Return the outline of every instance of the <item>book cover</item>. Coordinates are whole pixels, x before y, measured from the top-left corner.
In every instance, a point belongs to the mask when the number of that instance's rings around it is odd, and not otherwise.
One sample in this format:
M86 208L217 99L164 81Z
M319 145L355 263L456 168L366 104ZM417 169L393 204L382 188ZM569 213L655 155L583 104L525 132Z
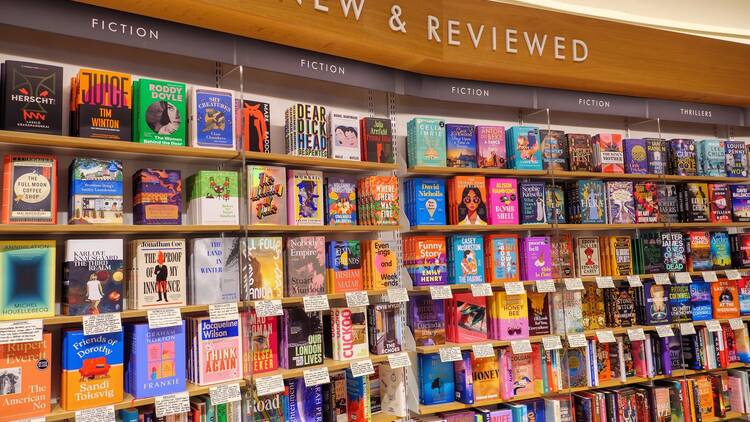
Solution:
M472 357L473 353L470 351L461 351L462 359L454 362L453 361L455 378L455 400L464 404L474 404L474 396L472 362Z
M653 182L636 182L633 186L633 194L635 205L635 223L639 224L644 223L655 223L659 221L660 211L660 204L657 191L657 183Z
M444 344L446 339L445 326L445 313L443 300L433 300L427 296L414 296L409 303L409 323L415 342L417 346L428 346Z
M80 69L71 88L72 133L80 137L127 141L131 141L132 131L132 78L130 74L90 69Z
M690 302L691 297L689 287L688 285L681 285L679 284L670 286L669 295L669 320L673 323L684 322L688 322L692 321L692 308Z
M238 380L243 377L242 356L242 332L239 319L217 322L211 322L208 317L189 318L187 324L193 329L188 335L192 342L187 349L193 351L190 355L190 366L196 368L187 376L194 384L205 385Z
M244 300L273 299L283 298L284 286L284 272L282 242L282 237L268 237L254 238L250 237L243 243L245 249L240 251L246 254L244 273L241 279L245 285L241 288L245 295Z
M318 171L296 170L289 170L287 175L288 189L287 197L288 201L287 207L288 225L323 225L324 216L323 195L323 177L322 172Z
M512 389L513 397L517 397L521 396L534 394L535 390L533 381L534 377L534 373L532 359L533 359L532 354L528 353L524 354L514 354L510 357L512 372Z
M343 177L337 178L331 177L327 177L325 187L325 221L327 225L357 225L357 214L356 183L352 180Z
M486 297L476 297L469 293L458 293L453 295L453 299L448 301L446 305L446 313L451 312L451 315L446 315L447 321L452 321L455 325L454 341L459 342L466 342L470 343L487 339L488 326L487 321L487 302ZM524 314L524 323L527 323L526 318ZM451 338L451 332L447 332ZM522 304L525 306L525 299Z
M446 142L446 149L447 167L477 168L477 143L474 125L464 124L445 124Z
M119 239L70 239L65 241L65 258L63 266L62 311L63 315L86 315L113 312L119 312L123 310L123 303L125 275L123 241Z
M543 169L539 129L535 127L525 126L513 126L506 131L506 146L508 154L509 168L528 170L539 170Z
M701 282L689 284L691 311L692 309L692 317L693 321L698 321L707 320L712 318L712 307L711 288L709 283Z
M666 270L663 255L663 251L662 238L660 232L648 231L640 232L642 258L643 257L642 263L643 273L651 274L665 272Z
M488 194L489 224L493 225L514 224L519 224L519 208L517 188L517 183L516 179L506 178L489 178L487 184Z
M403 329L401 322L400 312L401 308L400 304L394 303L377 303L368 306L368 329L369 349L371 353L380 355L401 352L403 341L402 335Z
M70 183L68 195L69 199L68 224L95 224L99 223L118 224L123 224L123 189L122 160L102 160L90 158L75 158L69 167Z
M2 99L3 108L1 126L4 130L19 131L62 135L63 95L63 71L62 67L45 64L7 60L2 66Z
M367 376L354 377L350 368L345 369L347 389L347 411L348 417L352 422L365 421L371 420L371 402L373 399L371 391L372 387ZM317 419L307 417L301 420L306 422L311 420L316 421Z
M623 139L624 149L624 157L625 173L632 174L648 174L649 172L648 164L647 143L646 139Z
M651 174L666 174L669 165L667 144L664 139L654 138L646 138L648 173Z
M447 253L445 238L441 236L415 236L404 239L404 264L411 277L414 286L424 286L448 284Z
M522 275L522 280L535 280L548 279L552 277L551 248L551 242L549 237L544 236L522 238L520 251L523 261L523 265L521 265Z
M565 198L563 187L559 185L547 183L545 186L545 201L546 221L549 223L565 224L567 222Z
M585 330L590 330L602 328L606 327L605 318L605 303L603 289L596 288L596 284L587 283L583 292L582 303L582 311L583 319L582 323Z
M545 182L522 182L518 185L520 217L519 219L521 224L541 224L546 222L545 193Z
M180 170L167 170L146 168L138 170L132 177L133 191L133 223L139 225L146 225L150 224L159 225L169 224L178 225L182 224L182 183Z
M730 280L716 281L718 282L709 283L711 292L713 319L724 319L739 318L740 314L737 285L736 281Z
M399 182L396 176L369 176L359 180L357 188L358 196L358 217L360 225L395 225L399 224L400 209L399 192Z
M531 292L527 292L528 324L528 336L535 336L546 335L550 334L550 329L549 298L547 293Z
M593 150L593 158L595 170L604 173L624 173L624 168L623 145L622 135L610 133L601 133L596 135L592 138Z
M507 160L505 127L501 126L487 126L479 125L475 127L476 135L478 160L478 167L483 168L507 168Z
M491 283L499 283L507 281L518 281L520 276L519 265L519 256L518 235L510 234L505 235L499 234L493 234L485 237L485 249L487 267L486 276L486 282Z
M285 286L285 297L299 297L326 294L325 241L325 236L302 236L288 238L286 242L286 260L287 276Z
M125 354L125 391L137 399L181 392L186 389L185 352L186 341L184 322L178 326L150 329L148 323L132 324L126 325L125 330L126 345Z
M50 362L52 358L52 333L46 332L42 334L42 341L0 345L0 377L3 381L3 396L2 404L7 414L1 417L0 420L8 422L28 418L43 417L51 412L51 376L52 368Z
M234 225L239 224L239 173L235 171L200 170L187 178L188 208L187 214L189 223L197 225Z
M487 208L486 204L487 194L485 179L483 176L456 176L448 181L448 195L451 206L449 209L450 213L450 223L460 225L487 225Z
M191 304L205 304L235 302L240 301L240 273L240 237L218 237L216 238L191 238L190 273L189 295Z
M236 150L236 132L234 128L235 121L234 114L234 93L229 90L218 88L193 86L191 90L190 116L190 146L195 147Z
M554 236L551 240L552 266L552 274L554 279L558 279L573 276L575 269L573 243L571 235L567 234L563 234L558 236Z
M601 181L589 180L578 181L578 187L580 194L580 215L582 224L589 224L606 223L605 208L605 184Z
M710 212L708 196L708 187L706 183L688 183L684 185L685 191L684 196L686 204L685 211L686 222L708 222L710 219Z
M478 401L495 399L499 398L501 380L499 374L498 359L493 357L485 358L475 358L472 352L471 365L473 378L474 400Z
M446 207L446 189L444 180L435 178L415 178L406 181L407 192L414 192L406 197L412 200L407 202L407 212L411 226L428 225L445 225L447 220ZM414 201L411 205L408 203Z
M56 255L56 242L52 240L2 240L0 244L0 279L4 280L5 288L0 289L0 320L21 320L51 317L55 315Z
M726 176L731 177L748 177L747 163L748 165L746 145L744 140L729 140L724 141L725 151Z
M732 209L732 221L739 222L750 222L750 185L745 185L733 184L730 185Z
M281 317L280 330L280 341L279 352L280 366L287 369L293 369L322 364L324 359L323 346L323 324L321 312L305 312L303 308L296 307L294 308L285 308Z
M643 290L645 298L645 323L648 325L653 325L667 323L669 322L669 294L671 286L663 285L659 285L653 282L647 282L642 284L644 285Z
M452 362L441 362L438 352L430 354L418 354L419 381L420 403L427 405L445 403L453 401L455 392L453 366ZM475 378L475 398L479 399L476 393L476 375Z
M332 136L329 148L330 158L346 160L360 161L361 152L359 126L359 116L352 114L337 112L330 112L330 125L329 132Z
M70 411L118 403L123 400L124 371L124 344L122 332L85 336L81 330L69 330L62 333L62 358L61 362L62 370L61 379L60 406L65 410Z
M683 232L661 232L661 238L663 254L663 261L667 272L678 272L685 271L686 263L686 251Z
M610 224L631 224L635 222L636 215L636 207L634 201L633 182L629 181L606 181L607 219ZM652 206L656 205L654 196ZM641 207L640 200L638 210L640 211ZM636 198L639 199L636 193Z
M732 213L730 191L729 185L720 183L708 184L708 197L710 216L710 221L719 223L732 221Z
M722 231L710 232L711 259L713 262L713 269L719 270L731 268L731 247L728 233Z
M563 131L557 130L540 130L539 134L542 140L541 146L542 152L543 168L555 170L567 171L569 167L569 155L568 140Z
M498 338L501 340L511 340L524 339L529 337L529 319L530 317L526 294L513 295L509 295L502 291L498 291L492 296L491 301L498 310L499 318L498 324L499 332Z
M133 121L133 141L142 143L176 146L184 146L187 132L187 96L186 85L181 83L141 78L133 83L133 89L135 97L135 103Z
M276 370L279 366L279 328L277 316L262 317L258 317L254 309L249 310L241 313L241 317L242 331L246 334L243 338L243 368L244 376L247 378L254 374L258 374Z
M357 240L345 240L343 241L330 241L326 243L327 266L327 291L330 293L340 293L363 290L361 243Z
M485 276L484 277L485 270L483 246L483 239L481 235L454 235L450 237L450 244L448 260L449 266L449 280L451 284L463 284L480 283L484 282Z
M741 279L737 280L738 296L740 311L741 315L745 316L750 314L750 278L746 277L742 277Z
M569 388L584 387L588 386L587 381L587 373L589 368L586 364L586 352L585 348L569 348L565 356L564 363L564 369L567 369L568 379Z
M409 166L421 166L442 167L447 166L445 136L445 121L438 119L417 117L410 120L407 124L407 140L408 160Z
M725 148L724 141L718 140L702 140L697 142L696 155L696 160L699 174L707 176L725 176Z
M584 331L583 325L582 302L582 295L580 291L574 291L564 290L551 293L551 314L553 334L564 335L570 333L579 333Z
M380 290L392 287L398 287L400 284L400 267L398 264L397 249L397 245L394 241L390 241L370 240L361 242L363 257L363 270L364 288L367 290Z
M362 150L362 159L366 161L382 163L394 163L393 139L392 124L390 119L366 117L361 119L360 123L360 127Z
M352 360L365 358L369 356L369 348L367 310L365 307L353 307L351 308L331 308L330 314L332 330L332 348L331 353L334 360Z
M187 296L185 244L185 239L164 239L162 240L133 240L131 244L133 265L131 279L131 288L128 294L128 308L133 309L146 309L160 307L185 306Z
M242 137L244 141L244 149L247 151L271 153L271 124L270 122L271 108L269 103L253 100L243 100L242 103L241 113L243 125L242 130Z
M592 156L593 156L593 146L591 136L586 134L565 134L568 140L570 161L570 171L594 171Z
M665 223L670 223L679 222L679 211L678 202L677 185L671 184L658 183L656 187L658 210L659 210L658 217L658 222Z
M688 250L687 259L687 269L690 271L701 271L713 269L713 261L711 258L711 253L710 236L708 232L702 231L692 231L686 233Z
M697 174L696 153L695 145L693 139L673 139L669 141L670 149L670 153L669 153L671 164L670 166L672 174L687 176L694 176Z
M4 161L2 206L0 220L4 224L57 224L57 193L58 189L57 160L53 156L39 155L11 154L5 156Z
M247 167L248 181L248 192L250 224L271 224L282 225L287 223L287 213L286 170L282 167L251 165Z
M576 239L576 272L580 277L591 276L597 276L601 275L601 265L600 242L598 237L580 237Z
M304 378L293 378L284 381L285 387L285 403L284 420L290 422L323 422L323 398L321 385L307 387L304 382ZM347 381L347 396L349 396L349 386Z

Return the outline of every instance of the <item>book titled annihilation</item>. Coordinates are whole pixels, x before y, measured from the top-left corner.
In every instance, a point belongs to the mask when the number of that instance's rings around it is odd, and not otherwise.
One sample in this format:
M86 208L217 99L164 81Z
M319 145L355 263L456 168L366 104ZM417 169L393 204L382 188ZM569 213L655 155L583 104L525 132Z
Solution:
M8 60L2 65L2 110L0 127L6 130L45 133L61 135L62 131L63 76L61 67L43 64Z

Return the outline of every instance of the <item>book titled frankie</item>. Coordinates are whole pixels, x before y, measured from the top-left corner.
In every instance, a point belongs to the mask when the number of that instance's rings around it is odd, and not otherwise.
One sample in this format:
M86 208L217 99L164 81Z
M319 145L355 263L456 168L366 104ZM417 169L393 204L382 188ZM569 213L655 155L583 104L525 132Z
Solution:
M132 324L126 326L126 352L125 391L137 399L152 397L184 391L186 387L185 327L184 322L178 326L149 329L148 323Z

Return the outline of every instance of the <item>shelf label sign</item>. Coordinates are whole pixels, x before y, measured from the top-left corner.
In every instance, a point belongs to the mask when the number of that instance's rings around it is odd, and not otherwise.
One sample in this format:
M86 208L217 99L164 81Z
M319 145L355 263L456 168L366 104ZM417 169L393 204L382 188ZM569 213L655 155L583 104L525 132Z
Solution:
M681 335L695 335L696 333L694 325L692 322L688 322L684 323L680 323L680 331Z
M566 289L571 291L578 290L584 290L582 280L579 276L574 278L564 278L564 283L566 287Z
M575 334L569 334L567 337L568 343L571 348L578 348L587 346L587 342L585 334L581 333Z
M43 320L39 319L34 319L30 320L27 320L0 322L0 344L10 344L32 342L40 342L43 338Z
M285 390L282 374L272 375L274 376L259 377L255 379L256 393L261 397L282 392Z
M411 362L407 352L398 352L400 353L389 354L388 357L389 366L393 369L396 369L411 366Z
M255 307L256 317L263 317L278 316L283 315L283 309L282 305L281 300L277 299L270 300L259 300L254 303Z
M311 296L305 296L303 299L303 304L305 312L312 312L329 310L330 306L329 301L327 295L315 295Z
M432 300L445 299L452 299L453 297L451 287L448 285L441 285L439 286L430 286L430 292Z
M492 296L493 293L491 285L487 283L480 283L478 284L471 284L471 289L473 297L481 297Z
M356 361L351 362L350 367L353 377L359 377L374 374L375 372L372 360L368 359Z
M671 281L668 273L658 273L653 275L654 280L657 285L670 285Z
M109 313L90 315L84 315L82 322L84 335L88 336L91 335L95 335L118 332L122 331L121 313L118 312L114 313Z
M180 309L176 307L171 308L167 308L151 309L147 311L147 316L149 328L150 329L178 326L182 324L182 315Z
M221 322L238 320L239 318L238 306L237 302L230 302L226 303L218 303L209 305L209 317L211 322Z
M628 277L627 275L627 280L631 288L635 288L644 286L643 285L641 279L639 275L629 275Z
M402 287L396 288L388 288L387 293L389 303L400 303L409 302L409 298L407 289Z
M613 279L611 276L600 276L596 277L596 283L598 288L601 289L609 288L613 288L615 287Z
M542 342L545 350L557 350L563 348L560 336L554 335L550 336L546 336L542 338Z
M609 330L599 330L601 331L596 331L596 335L599 342L602 343L612 343L616 342L616 340L614 336L613 331Z
M705 282L709 282L709 283L713 282L717 282L718 279L715 271L703 271L702 274L702 278L703 278Z
M222 384L210 387L209 390L210 399L212 404L222 404L240 401L241 399L241 392L239 383L230 383L228 384Z
M671 337L675 336L674 332L671 326L669 325L658 325L655 327L657 334L661 337Z
M366 291L355 291L353 292L347 292L345 295L348 308L357 307L363 307L369 305L369 297Z
M692 280L690 273L686 272L679 272L675 274L675 280L677 284L689 284L693 281Z
M492 343L482 343L480 344L476 344L472 345L472 350L475 358L479 359L480 358L484 358L495 357L494 349Z
M526 292L524 287L523 282L507 282L503 284L505 291L507 295L516 295L525 294Z
M460 347L444 347L439 350L440 360L444 363L449 362L458 361L462 359L461 351Z
M186 413L190 411L189 393L185 391L180 393L158 396L155 397L155 404L156 416L160 418L163 417L178 414Z
M544 280L537 280L536 283L536 288L537 292L542 293L554 293L556 290L555 284L554 280L550 279L546 279Z
M79 410L75 412L75 422L116 422L114 405L108 405L110 406L105 406L86 409Z
M329 371L327 367L322 367L320 368L316 368L308 369L303 371L303 375L305 384L308 387L330 383L330 378Z
M511 341L511 347L513 354L526 354L532 352L531 344L529 339L523 339L521 340L515 340Z

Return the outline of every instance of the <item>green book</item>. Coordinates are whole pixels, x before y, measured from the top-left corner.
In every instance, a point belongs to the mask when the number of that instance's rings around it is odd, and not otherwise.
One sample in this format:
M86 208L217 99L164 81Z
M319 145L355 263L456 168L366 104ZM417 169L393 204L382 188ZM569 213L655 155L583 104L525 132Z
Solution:
M443 120L431 118L414 118L407 123L407 139L408 157L409 167L422 166L443 167L447 166L446 155L445 124Z
M239 225L239 176L237 171L219 171L201 170L188 178L186 183L188 195L188 218L189 224L202 225Z
M188 120L187 109L186 85L181 83L156 80L143 78L133 83L134 99L135 103L133 121L133 140L142 143L176 146L184 146L186 142L186 136Z

